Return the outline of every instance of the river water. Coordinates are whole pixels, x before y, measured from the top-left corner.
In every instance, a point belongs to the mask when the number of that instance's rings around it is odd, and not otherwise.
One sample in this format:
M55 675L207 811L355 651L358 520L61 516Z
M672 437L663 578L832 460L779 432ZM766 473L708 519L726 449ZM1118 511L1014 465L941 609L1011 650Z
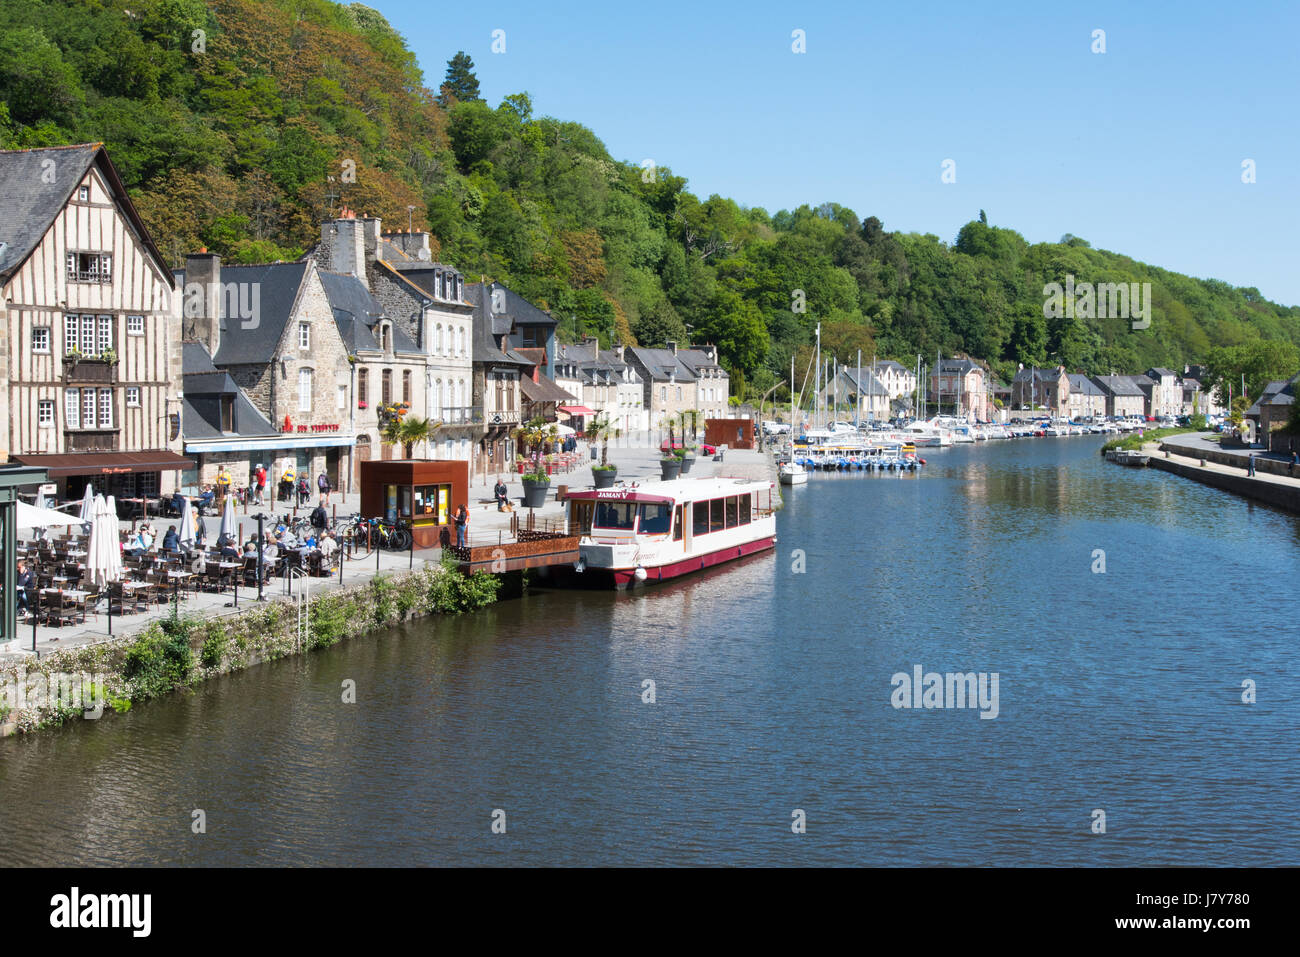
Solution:
M1097 437L1011 441L930 451L923 475L822 475L787 493L776 551L681 583L630 594L539 591L471 616L403 627L305 657L257 667L112 718L0 741L0 863L13 864L496 864L1028 865L1300 864L1296 659L1300 520L1156 471L1125 469L1100 460ZM997 672L997 718L981 718L980 708L894 708L894 674ZM355 680L357 703L343 704L340 687ZM204 811L207 833L192 833L194 810ZM1256 703L1241 701L1246 679L1255 682Z

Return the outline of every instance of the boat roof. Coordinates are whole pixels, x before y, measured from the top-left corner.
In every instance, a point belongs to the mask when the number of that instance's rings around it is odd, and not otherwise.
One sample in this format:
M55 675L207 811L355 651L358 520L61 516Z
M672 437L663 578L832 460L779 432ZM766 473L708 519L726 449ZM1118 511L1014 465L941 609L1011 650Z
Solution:
M635 486L626 486L570 492L567 497L576 500L607 500L655 503L696 501L775 488L773 482L746 478L726 477L701 477L641 483Z

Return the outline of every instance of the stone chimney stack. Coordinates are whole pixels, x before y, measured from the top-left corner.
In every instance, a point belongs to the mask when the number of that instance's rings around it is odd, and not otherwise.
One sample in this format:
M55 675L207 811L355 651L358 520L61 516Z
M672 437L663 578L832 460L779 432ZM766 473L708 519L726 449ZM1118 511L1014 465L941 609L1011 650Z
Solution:
M354 212L344 207L338 219L326 222L322 225L321 240L321 265L326 271L353 275L369 288L366 273L366 241L363 228L368 221L358 220Z
M621 363L625 362L625 346L620 342L615 344L614 349L617 359Z
M209 252L204 248L197 253L186 255L185 285L182 291L182 341L198 341L205 345L211 355L215 355L220 345L220 333L221 307L223 300L221 278L221 261L219 255Z
M675 356L677 355L677 342L673 340L666 341L666 346L671 353Z

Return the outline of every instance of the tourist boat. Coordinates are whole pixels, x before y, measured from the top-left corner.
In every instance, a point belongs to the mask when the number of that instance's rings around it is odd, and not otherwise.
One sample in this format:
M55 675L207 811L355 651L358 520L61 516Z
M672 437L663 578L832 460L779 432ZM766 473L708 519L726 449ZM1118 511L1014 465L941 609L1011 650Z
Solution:
M788 486L807 484L808 479L808 473L806 468L798 462L788 461L780 464L778 468L778 476L780 484Z
M579 535L579 560L572 566L579 577L619 588L663 581L773 548L776 540L772 497L774 482L732 478L689 478L638 485L570 493L565 503L569 529Z

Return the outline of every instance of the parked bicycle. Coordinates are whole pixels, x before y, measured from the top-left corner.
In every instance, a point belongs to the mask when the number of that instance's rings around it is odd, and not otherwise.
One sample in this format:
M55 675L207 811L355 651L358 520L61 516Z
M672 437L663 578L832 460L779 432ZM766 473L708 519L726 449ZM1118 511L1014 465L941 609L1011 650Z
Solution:
M412 533L400 522L392 522L385 519L355 516L340 522L338 531L346 557L353 560L365 559L376 547L396 551L405 551L412 546Z

